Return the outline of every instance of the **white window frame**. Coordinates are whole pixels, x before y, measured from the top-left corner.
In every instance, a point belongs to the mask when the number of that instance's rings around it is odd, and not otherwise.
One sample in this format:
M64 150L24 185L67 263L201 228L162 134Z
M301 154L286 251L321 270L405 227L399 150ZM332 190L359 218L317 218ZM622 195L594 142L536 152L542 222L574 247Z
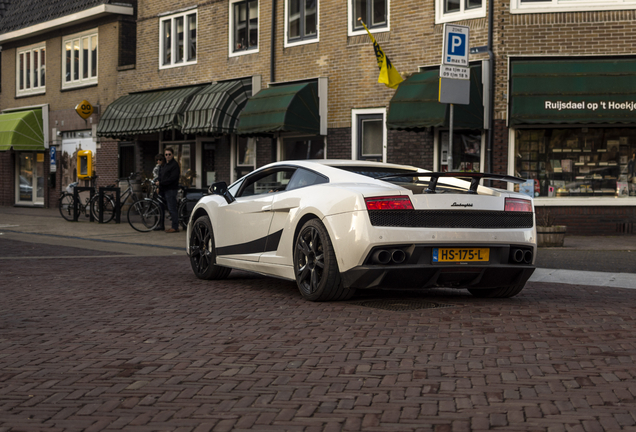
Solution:
M16 50L16 96L40 94L45 93L46 89L46 42L36 44ZM25 88L20 91L20 56L23 55L26 61L26 53L30 53L29 57L30 65L30 79L31 87L26 89L26 74L27 68L24 69L22 78L24 79ZM37 53L38 57L38 70L36 71L34 67L34 53ZM39 72L44 68L45 80L45 84L41 86L41 75ZM40 53L44 50L45 60L45 65L42 67ZM34 77L37 74L38 78L38 87L33 87Z
M354 36L366 34L366 30L363 28L360 30L354 30L353 25L353 0L347 0L348 14L348 36ZM390 15L391 17L391 0L386 0L387 17L386 15L387 24L386 27L369 28L370 33L374 34L387 32L391 30L390 26L391 22ZM357 20L357 17L354 18Z
M460 11L448 13L444 13L444 0L435 0L435 22L436 24L456 21L470 19L482 18L487 16L487 10L486 5L488 0L482 0L482 5L478 8L465 9L466 0L460 0Z
M94 29L92 30L67 36L64 37L62 41L62 88L65 89L97 84L99 73L99 42L98 29ZM97 65L95 65L96 76L90 76L90 72L92 69L91 45L89 45L89 68L89 77L82 77L81 74L84 57L82 46L83 46L82 41L88 38L89 44L92 44L93 38L94 37L97 44ZM67 69L66 54L66 44L70 42L72 48L74 43L78 41L79 43L79 65L78 78L77 80L73 79L75 71L72 69L69 73L71 77L71 81L66 80ZM71 58L71 66L74 62Z
M514 14L525 13L541 13L564 12L598 11L609 10L632 10L636 9L636 0L552 0L537 2L524 2L521 0L510 0L510 12Z
M229 27L228 42L228 53L229 57L233 57L252 54L260 52L261 40L260 32L261 28L261 13L260 8L261 4L261 0L258 0L258 32L258 41L256 49L241 50L235 52L233 47L234 41L234 4L240 2L247 1L245 0L230 0L229 5L229 22L228 29Z
M309 38L305 37L298 40L289 42L289 4L290 0L284 0L285 4L284 11L284 47L289 47L319 42L320 32L320 1L316 0L316 36Z
M159 18L159 69L164 69L187 66L197 63L199 43L199 36L198 9L190 9L179 13L163 16ZM175 61L175 53L177 52L176 21L179 17L183 19L184 33L184 57L183 61ZM190 42L190 38L188 26L188 17L193 14L195 15L196 29L196 35L197 45L194 59L188 60L188 49ZM165 53L163 34L164 23L169 21L171 26L171 58L169 64L164 64L163 61Z
M381 114L383 117L383 134L382 157L382 162L386 164L387 156L387 143L388 133L386 124L387 116L387 107L382 108L352 109L351 129L352 143L351 152L352 160L358 160L358 137L359 133L358 128L358 116L362 115L377 114Z

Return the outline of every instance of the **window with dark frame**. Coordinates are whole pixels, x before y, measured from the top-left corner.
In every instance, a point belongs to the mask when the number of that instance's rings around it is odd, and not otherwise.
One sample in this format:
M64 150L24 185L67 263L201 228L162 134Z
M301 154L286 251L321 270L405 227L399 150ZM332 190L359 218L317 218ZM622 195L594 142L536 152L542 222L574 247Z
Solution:
M233 10L233 52L237 52L256 49L258 48L258 0L250 0L248 1L239 1L232 4Z
M360 16L369 29L388 27L388 21L387 17L388 7L388 0L352 0L352 6L353 16L351 17L353 21L353 30L357 31L365 29L358 20Z
M295 42L317 38L317 0L288 0L288 42Z

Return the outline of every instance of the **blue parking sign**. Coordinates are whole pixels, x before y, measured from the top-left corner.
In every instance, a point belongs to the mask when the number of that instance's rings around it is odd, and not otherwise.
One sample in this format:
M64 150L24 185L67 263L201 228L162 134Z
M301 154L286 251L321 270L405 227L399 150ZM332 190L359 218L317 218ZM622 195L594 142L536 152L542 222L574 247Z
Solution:
M468 66L469 44L469 27L449 24L444 24L444 42L442 63L444 64L458 66Z

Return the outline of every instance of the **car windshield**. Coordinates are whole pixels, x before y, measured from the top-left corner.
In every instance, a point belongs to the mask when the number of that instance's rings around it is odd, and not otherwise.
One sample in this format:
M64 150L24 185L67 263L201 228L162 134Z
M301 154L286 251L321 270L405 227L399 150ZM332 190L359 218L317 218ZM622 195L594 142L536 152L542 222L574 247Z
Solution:
M396 168L382 167L356 166L337 166L337 168L376 179L379 179L409 189L415 194L424 193L428 186L429 182L421 180L417 177L410 175L418 172L416 170L400 169ZM465 189L458 187L445 184L440 180L436 188L436 193L464 193ZM400 174L409 174L406 176L400 176ZM427 173L422 173L423 178Z

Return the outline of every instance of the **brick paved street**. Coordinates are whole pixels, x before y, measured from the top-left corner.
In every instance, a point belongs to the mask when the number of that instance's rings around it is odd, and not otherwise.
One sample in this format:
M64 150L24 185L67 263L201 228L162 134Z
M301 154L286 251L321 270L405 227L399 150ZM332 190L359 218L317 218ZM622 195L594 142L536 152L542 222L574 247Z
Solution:
M182 251L176 256L126 256L75 250L0 238L0 275L2 299L0 305L0 431L72 431L81 430L172 431L243 430L336 431L340 430L427 431L509 430L538 431L601 431L636 430L636 344L635 340L636 290L532 283L517 297L506 300L476 299L462 292L438 290L421 294L372 292L344 303L311 303L302 301L293 283L237 272L221 283L196 280ZM384 300L388 304L427 302L451 306L392 312L363 305L370 300ZM55 258L62 255L86 255L82 258Z

